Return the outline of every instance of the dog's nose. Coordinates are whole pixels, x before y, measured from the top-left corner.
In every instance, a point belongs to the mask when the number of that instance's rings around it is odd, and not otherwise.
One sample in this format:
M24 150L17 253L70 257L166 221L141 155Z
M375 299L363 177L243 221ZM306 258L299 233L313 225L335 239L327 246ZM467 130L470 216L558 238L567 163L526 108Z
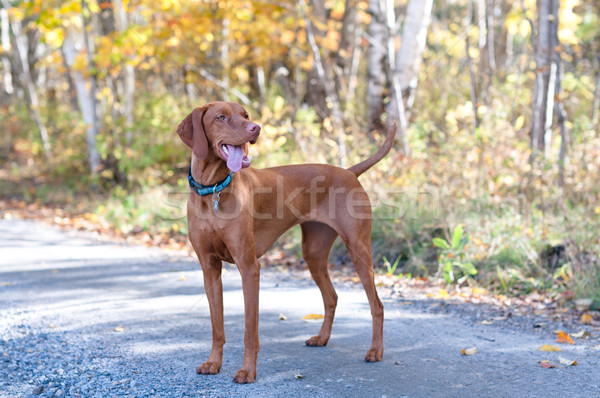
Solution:
M258 125L254 123L250 123L247 127L247 131L252 134L258 135L260 133L261 129L262 128Z
M256 124L252 123L247 126L247 130L251 138L250 138L249 142L252 144L256 143L257 140L261 130L261 127Z

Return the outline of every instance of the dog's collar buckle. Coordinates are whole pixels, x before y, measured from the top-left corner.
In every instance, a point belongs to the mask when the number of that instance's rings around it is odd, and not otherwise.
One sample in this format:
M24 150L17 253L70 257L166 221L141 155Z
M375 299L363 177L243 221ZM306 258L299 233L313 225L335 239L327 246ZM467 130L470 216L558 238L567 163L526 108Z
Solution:
M206 196L212 194L213 205L213 209L216 214L220 198L220 192L226 188L231 182L234 176L234 172L230 172L224 180L214 185L207 186L198 183L193 179L190 166L188 173L188 180L190 188L200 196Z

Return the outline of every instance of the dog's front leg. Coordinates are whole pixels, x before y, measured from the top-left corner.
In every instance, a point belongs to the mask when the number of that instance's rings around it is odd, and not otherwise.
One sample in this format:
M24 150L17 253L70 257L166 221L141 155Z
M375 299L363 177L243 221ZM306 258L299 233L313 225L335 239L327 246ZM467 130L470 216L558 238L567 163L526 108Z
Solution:
M245 348L243 366L236 374L234 378L234 382L239 383L254 383L256 375L256 367L257 357L260 347L258 332L259 314L259 293L260 265L254 257L253 262L245 263L237 263L242 278L245 312L245 329L244 342Z
M222 267L222 261L212 257L202 263L203 274L205 290L209 303L212 327L212 349L208 360L197 368L197 374L217 374L220 370L223 360L223 346L225 343L224 320L223 315L223 291L221 275Z

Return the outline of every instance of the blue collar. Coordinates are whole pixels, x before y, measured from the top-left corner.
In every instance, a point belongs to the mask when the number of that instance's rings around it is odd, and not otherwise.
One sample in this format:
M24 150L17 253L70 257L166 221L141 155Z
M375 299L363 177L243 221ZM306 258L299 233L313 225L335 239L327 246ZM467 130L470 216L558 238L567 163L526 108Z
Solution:
M234 172L230 172L224 180L214 185L208 186L203 185L198 183L193 179L190 166L188 173L188 179L190 188L200 196L206 196L206 195L218 193L225 189L231 182L234 176Z

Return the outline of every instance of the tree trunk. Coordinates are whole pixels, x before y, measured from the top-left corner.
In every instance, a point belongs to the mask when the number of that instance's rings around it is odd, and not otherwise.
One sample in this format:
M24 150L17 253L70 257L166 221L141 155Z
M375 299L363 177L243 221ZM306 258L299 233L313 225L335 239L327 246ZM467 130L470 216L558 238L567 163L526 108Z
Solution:
M85 78L81 72L72 69L73 64L77 56L85 48L83 36L80 32L75 32L72 27L70 31L65 31L65 37L63 41L63 51L65 58L67 64L71 70L79 105L86 128L86 139L88 150L88 158L90 165L90 171L92 176L96 176L97 170L100 163L100 156L96 146L97 124L95 110L95 97L92 96L91 83Z
M125 124L126 132L125 137L127 147L132 143L134 133L133 130L134 126L135 84L135 71L133 66L128 61L124 67L124 102ZM123 4L123 0L113 0L114 9L113 14L116 14L116 18L113 17L114 28L120 32L124 32L128 26L128 17Z
M10 31L8 13L6 8L2 8L0 11L0 26L1 30L0 35L2 50L2 64L3 86L5 94L9 95L13 93L14 89L12 81L11 62L9 57L11 44L10 43Z
M547 145L546 141L551 138L550 134L551 130L552 116L553 106L548 110L548 105L553 103L554 90L554 86L550 87L550 82L553 68L552 63L554 50L553 43L553 32L558 21L557 21L553 11L553 3L557 0L538 0L538 23L537 34L535 38L536 77L534 90L532 123L530 135L532 154L533 155L539 151L544 151Z
M382 127L380 118L383 112L383 96L386 79L384 68L384 63L386 58L385 37L387 29L384 17L380 3L380 0L369 0L369 4L368 11L371 16L371 20L368 29L369 48L368 53L367 87L366 98L367 120L371 129Z
M10 20L9 16L7 20L12 28L14 36L14 40L20 68L25 85L28 99L27 106L31 116L38 128L46 157L50 158L52 154L47 129L39 112L39 102L35 85L29 65L28 56L28 49L26 45L21 23L20 21ZM2 0L2 5L7 11L10 7L7 0Z
M411 108L414 97L414 92L418 83L418 74L426 41L428 28L430 23L433 0L411 0L408 4L407 11L402 33L402 42L396 56L396 64L397 68L395 72L401 87L407 110Z
M565 181L565 164L568 163L568 158L567 153L570 142L570 133L566 125L567 115L561 96L562 92L562 88L561 84L564 72L560 55L557 54L557 65L556 92L557 99L554 104L557 116L557 120L560 132L561 141L560 145L558 165L559 169L558 178L558 183L560 187L564 187Z
M310 18L306 12L306 5L304 0L299 0L301 9L303 10L306 26L306 30L308 41L314 57L316 71L322 86L325 91L327 101L331 107L331 114L334 133L336 136L339 152L339 166L346 169L346 149L344 129L343 116L341 110L340 102L335 87L335 83L333 79L330 75L330 68L322 57L314 35L313 26Z
M388 128L397 121L396 134L397 139L401 142L403 151L406 156L410 156L410 152L406 134L408 122L407 122L404 102L402 98L402 89L399 77L394 71L397 71L394 35L395 27L395 19L394 4L393 0L382 0L382 6L383 12L386 17L386 21L387 27L386 32L387 52L387 68L386 68L388 79L391 83L391 100L388 106L388 118L387 122Z

